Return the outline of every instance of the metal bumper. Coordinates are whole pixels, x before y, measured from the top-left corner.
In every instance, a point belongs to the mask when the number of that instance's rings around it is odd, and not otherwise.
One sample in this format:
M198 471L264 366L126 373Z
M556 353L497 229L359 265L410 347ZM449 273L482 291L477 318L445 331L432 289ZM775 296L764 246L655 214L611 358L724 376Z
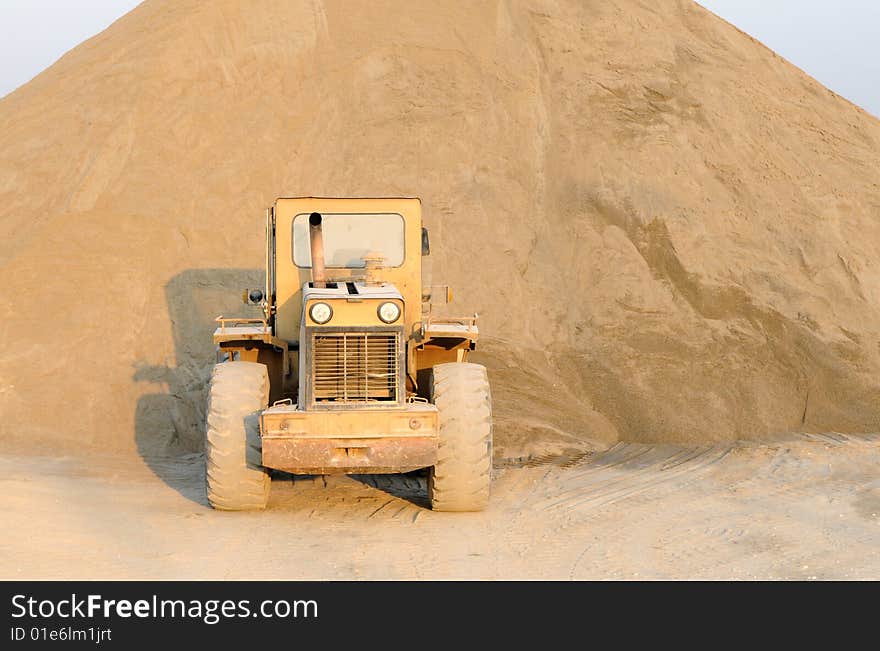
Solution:
M437 459L438 423L436 406L416 402L401 409L373 409L334 411L302 411L291 405L283 405L265 410L261 416L262 464L267 467L300 474L368 473L405 472L434 465Z

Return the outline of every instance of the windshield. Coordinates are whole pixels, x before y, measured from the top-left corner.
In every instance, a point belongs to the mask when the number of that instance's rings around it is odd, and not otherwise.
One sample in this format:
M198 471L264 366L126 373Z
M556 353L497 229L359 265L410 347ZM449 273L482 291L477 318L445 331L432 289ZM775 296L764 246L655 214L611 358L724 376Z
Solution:
M398 213L364 213L358 214L322 213L323 221L322 225L325 263L326 267L349 268L364 268L364 256L375 253L384 257L384 266L395 267L402 265L404 260L404 218ZM311 256L309 232L309 213L301 213L294 218L292 227L293 249L293 262L299 267L311 267Z

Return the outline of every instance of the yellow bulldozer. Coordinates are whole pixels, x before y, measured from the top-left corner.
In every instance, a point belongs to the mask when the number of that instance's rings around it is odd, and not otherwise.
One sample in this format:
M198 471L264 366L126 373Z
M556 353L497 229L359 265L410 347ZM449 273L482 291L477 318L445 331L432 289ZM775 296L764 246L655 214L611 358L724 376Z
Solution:
M423 225L419 198L278 198L266 214L265 287L245 290L245 302L262 306L262 318L218 318L214 338L218 353L209 388L206 431L206 483L208 500L214 508L228 510L263 509L267 504L271 483L269 469L304 474L428 472L428 495L432 509L440 511L478 511L488 506L492 460L491 394L485 367L467 361L478 340L477 317L436 316L434 306L450 301L449 288L423 283L423 259L430 254L429 235Z

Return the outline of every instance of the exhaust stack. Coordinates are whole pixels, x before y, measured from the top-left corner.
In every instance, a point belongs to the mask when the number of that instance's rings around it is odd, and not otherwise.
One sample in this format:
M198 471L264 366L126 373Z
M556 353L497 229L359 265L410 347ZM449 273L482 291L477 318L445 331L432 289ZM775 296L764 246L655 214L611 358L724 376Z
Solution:
M312 212L309 218L310 248L312 264L312 280L314 288L326 288L326 275L324 257L323 237L322 228L322 217L320 213Z

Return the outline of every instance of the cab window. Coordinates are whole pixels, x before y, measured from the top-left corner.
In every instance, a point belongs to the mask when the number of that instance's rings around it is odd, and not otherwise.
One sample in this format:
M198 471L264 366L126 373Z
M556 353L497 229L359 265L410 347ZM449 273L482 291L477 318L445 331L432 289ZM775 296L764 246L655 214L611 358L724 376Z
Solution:
M405 225L403 217L396 213L322 213L322 223L325 263L326 267L347 268L364 268L364 255L377 253L385 258L384 266L395 267L403 265L405 254ZM301 213L294 218L292 226L293 252L293 263L302 269L312 267L309 232L309 213Z

